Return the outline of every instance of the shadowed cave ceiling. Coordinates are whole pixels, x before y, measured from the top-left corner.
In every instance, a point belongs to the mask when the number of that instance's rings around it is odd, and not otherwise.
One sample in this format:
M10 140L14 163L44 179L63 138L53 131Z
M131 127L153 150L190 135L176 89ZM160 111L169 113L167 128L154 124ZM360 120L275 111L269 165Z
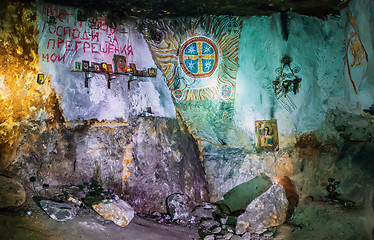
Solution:
M278 12L293 12L305 15L320 17L326 16L330 14L339 14L339 7L350 1L328 0L303 0L299 1L291 0L269 0L265 1L255 0L207 0L203 1L191 0L131 0L133 1L122 0L46 0L47 3L52 3L76 7L81 7L89 9L93 11L98 10L103 11L107 11L114 20L120 19L128 16L132 16L156 19L161 18L209 15L224 15L247 16L258 16L271 15ZM23 0L20 2L35 2L32 0ZM7 2L7 0L2 0L2 2Z

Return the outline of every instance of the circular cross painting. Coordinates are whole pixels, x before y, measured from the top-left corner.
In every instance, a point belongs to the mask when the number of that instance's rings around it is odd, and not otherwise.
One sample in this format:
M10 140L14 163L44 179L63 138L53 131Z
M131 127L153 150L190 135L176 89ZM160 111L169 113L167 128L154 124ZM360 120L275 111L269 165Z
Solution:
M184 73L193 78L204 78L209 77L213 74L217 67L218 63L218 50L215 43L211 40L207 38L203 37L195 37L190 39L183 43L180 49L179 54L179 61Z

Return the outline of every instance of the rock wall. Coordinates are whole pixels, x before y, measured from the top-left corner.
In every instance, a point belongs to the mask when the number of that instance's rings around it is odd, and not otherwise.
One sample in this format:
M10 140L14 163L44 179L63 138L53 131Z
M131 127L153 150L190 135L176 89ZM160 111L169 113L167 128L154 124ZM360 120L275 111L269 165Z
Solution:
M203 201L208 199L205 177L196 143L186 127L175 119L147 117L141 117L130 123L89 122L85 125L77 125L73 128L62 125L54 125L43 123L33 125L33 131L29 130L30 126L24 126L21 132L24 136L17 150L16 158L2 173L15 178L22 182L28 190L43 194L43 184L48 184L52 187L78 185L96 180L105 188L114 190L130 203L138 212L149 213L155 211L166 212L165 201L167 196L174 193L184 194L188 197L191 208ZM36 182L30 182L30 177L36 177ZM183 139L182 143L178 139Z

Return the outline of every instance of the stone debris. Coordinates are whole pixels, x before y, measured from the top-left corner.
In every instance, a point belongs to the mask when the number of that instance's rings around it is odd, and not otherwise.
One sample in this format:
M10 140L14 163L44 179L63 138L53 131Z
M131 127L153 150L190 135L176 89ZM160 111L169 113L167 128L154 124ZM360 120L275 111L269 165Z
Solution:
M116 225L123 227L127 226L133 218L134 216L134 209L126 202L120 199L118 199L118 200L110 202L105 203L101 203L94 205L92 205L92 208L100 215L106 219L109 220L113 221Z
M204 240L215 240L215 236L213 235L206 235L208 236L204 237Z
M153 212L151 215L139 214L139 216L153 220L159 223L173 224L184 224L187 222L198 227L200 238L204 240L209 239L236 240L262 240L273 239L273 235L276 230L276 225L272 226L276 221L271 216L276 216L278 220L284 218L286 213L288 203L286 197L283 187L281 185L275 184L259 197L254 200L247 208L252 205L259 206L258 212L251 211L256 215L251 218L262 220L264 224L252 229L249 223L243 225L243 221L237 221L241 218L243 219L247 218L247 212L238 215L239 211L231 212L229 208L222 202L216 203L210 203L204 202L200 205L195 207L191 214L188 206L186 196L179 194L173 194L168 197L167 202L170 215L166 213ZM268 214L261 211L262 206L267 209L272 211ZM275 206L276 210L270 207L272 203ZM264 198L271 198L271 200L267 200Z
M201 219L202 218L213 219L213 212L216 210L213 208L206 208L203 206L198 206L192 211L192 215L197 218Z
M213 234L217 234L221 232L222 228L220 226L216 226L212 228L212 232Z
M259 234L265 232L268 227L275 226L282 224L286 219L286 213L288 206L288 201L286 197L285 191L282 186L278 184L274 184L263 194L251 202L246 209L245 213L239 216L237 220L236 231L237 234L242 234L247 231Z
M26 194L25 191L23 187L20 183L13 179L2 176L0 176L0 208L11 207L16 207L21 205L25 202L26 198Z
M166 202L168 212L173 220L176 221L176 220L189 221L192 219L192 215L187 201L188 200L186 196L178 193L176 193L167 197Z
M65 221L74 219L77 213L77 208L74 207L68 204L64 203L55 202L50 200L41 200L40 203L41 208L53 219L59 221Z
M211 231L213 227L216 227L220 226L220 223L217 221L209 219L210 220L201 220L200 225L199 227L205 232Z

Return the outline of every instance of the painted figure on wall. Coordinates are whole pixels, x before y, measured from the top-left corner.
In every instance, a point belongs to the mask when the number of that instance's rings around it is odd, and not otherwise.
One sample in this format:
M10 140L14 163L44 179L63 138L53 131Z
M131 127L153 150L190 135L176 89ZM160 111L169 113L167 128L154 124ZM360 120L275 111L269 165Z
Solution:
M351 24L354 31L350 33L347 46L346 49L346 57L348 73L350 81L356 94L357 94L358 83L356 87L356 84L352 76L352 68L356 66L361 66L368 62L368 55L362 42L359 34L359 30L357 25L356 22L356 16L353 16L352 12L349 11L348 14L349 20Z

